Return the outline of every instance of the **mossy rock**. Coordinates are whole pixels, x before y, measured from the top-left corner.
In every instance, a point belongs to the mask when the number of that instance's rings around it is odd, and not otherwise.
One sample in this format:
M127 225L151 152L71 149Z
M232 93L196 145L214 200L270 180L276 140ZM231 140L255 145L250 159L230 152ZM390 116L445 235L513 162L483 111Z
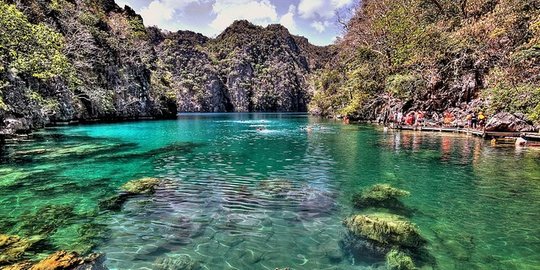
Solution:
M407 191L395 188L388 184L377 184L361 192L354 195L352 200L354 205L359 208L376 207L390 207L397 206L401 203L397 200L401 197L409 196L411 194Z
M39 270L62 269L73 269L78 266L84 264L84 259L80 258L78 254L74 252L58 251L41 261L36 264L29 269L34 270Z
M42 240L44 238L40 237L26 238L21 238L17 236L11 235L6 235L0 234L0 265L9 263L13 263L21 260L26 252L36 243Z
M139 179L130 181L121 186L121 190L127 193L132 194L153 194L155 190L156 186L158 186L162 181L161 179L148 177L146 177Z
M115 195L104 199L99 202L99 209L102 210L116 211L120 211L125 202L130 198L137 195L150 195L154 193L157 186L163 183L163 180L158 178L145 177L138 179L129 181L120 187L121 192Z
M377 242L383 245L404 247L409 248L419 248L425 244L426 242L420 235L418 230L415 225L408 221L404 220L399 216L390 214L384 214L363 215L357 215L347 218L344 222L344 224L352 234L358 237L369 239Z
M386 256L386 263L387 269L392 270L411 270L416 269L416 267L411 257L404 252L396 249L392 249Z

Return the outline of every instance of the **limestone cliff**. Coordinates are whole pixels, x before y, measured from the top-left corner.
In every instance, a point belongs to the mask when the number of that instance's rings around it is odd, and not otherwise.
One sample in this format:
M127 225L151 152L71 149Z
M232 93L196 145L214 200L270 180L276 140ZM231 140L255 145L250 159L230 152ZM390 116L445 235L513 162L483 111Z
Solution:
M128 7L121 8L112 0L7 0L0 2L0 65L0 134L22 133L55 122L114 120L175 117L178 112L306 111L311 94L307 81L308 75L323 66L333 53L332 48L313 46L304 38L291 35L286 28L279 25L260 27L245 21L237 21L214 39L188 31L166 32L154 27L145 28L141 17Z

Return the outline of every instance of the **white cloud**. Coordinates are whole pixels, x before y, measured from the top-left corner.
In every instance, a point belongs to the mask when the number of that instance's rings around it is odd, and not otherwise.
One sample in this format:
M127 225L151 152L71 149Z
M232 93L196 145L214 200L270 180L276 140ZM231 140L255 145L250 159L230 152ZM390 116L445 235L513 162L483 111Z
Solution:
M328 21L314 21L310 24L317 32L321 33L325 31L327 27L331 25L332 24Z
M240 20L245 19L255 24L266 25L277 21L278 19L276 8L269 0L260 0L256 1L244 0L216 0L213 6L213 13L216 14L216 18L210 23L211 27L218 31L222 31L236 20Z
M130 6L131 4L129 0L117 0L115 1L117 5L123 8L123 7L127 5Z
M150 26L155 25L168 30L179 30L174 28L176 28L178 23L173 20L175 14L182 11L191 4L204 2L206 0L182 0L178 1L172 0L154 0L147 6L142 8L139 12L144 19L145 25ZM122 3L126 0L121 0L120 3Z
M289 8L288 12L281 17L279 23L287 28L292 33L298 33L298 31L295 19L296 10L296 6L294 5L290 5Z
M325 19L329 19L335 16L335 12L338 10L351 5L356 1L354 0L300 0L298 8L300 14L302 18L307 19L313 19L319 17L321 17Z

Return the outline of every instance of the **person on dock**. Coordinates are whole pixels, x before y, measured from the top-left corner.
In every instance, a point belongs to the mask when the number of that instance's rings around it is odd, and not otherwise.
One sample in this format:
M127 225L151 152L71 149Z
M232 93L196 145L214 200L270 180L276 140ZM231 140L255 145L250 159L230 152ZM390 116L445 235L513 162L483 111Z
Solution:
M472 121L473 117L471 113L469 113L468 115L467 113L466 120L467 124L467 128L472 128Z
M406 125L411 126L415 123L415 112L413 111L411 112L409 112L406 117L405 122Z
M472 113L471 126L474 129L478 128L477 127L477 120L478 120L476 115L474 112Z
M443 121L443 125L446 127L450 127L453 121L454 121L454 117L452 113L448 111L446 111L445 113L444 111Z
M484 112L479 112L478 117L478 124L479 128L483 129L485 126L486 120L486 116L482 113Z
M419 111L415 113L415 126L423 126L424 118L424 113L421 111Z
M399 128L403 123L403 114L400 110L397 114L396 121Z

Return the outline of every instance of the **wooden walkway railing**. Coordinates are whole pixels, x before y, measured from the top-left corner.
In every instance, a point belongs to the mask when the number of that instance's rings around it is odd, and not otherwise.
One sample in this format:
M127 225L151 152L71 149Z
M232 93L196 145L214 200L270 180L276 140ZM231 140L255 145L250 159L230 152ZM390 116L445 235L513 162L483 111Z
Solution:
M488 139L507 138L517 138L521 137L527 140L534 140L532 141L540 140L540 133L513 132L486 131L482 130L466 128L452 127L435 127L423 126L417 127L404 125L396 128L396 129L405 130L429 131L434 132L445 132L458 133L469 134L481 137Z

